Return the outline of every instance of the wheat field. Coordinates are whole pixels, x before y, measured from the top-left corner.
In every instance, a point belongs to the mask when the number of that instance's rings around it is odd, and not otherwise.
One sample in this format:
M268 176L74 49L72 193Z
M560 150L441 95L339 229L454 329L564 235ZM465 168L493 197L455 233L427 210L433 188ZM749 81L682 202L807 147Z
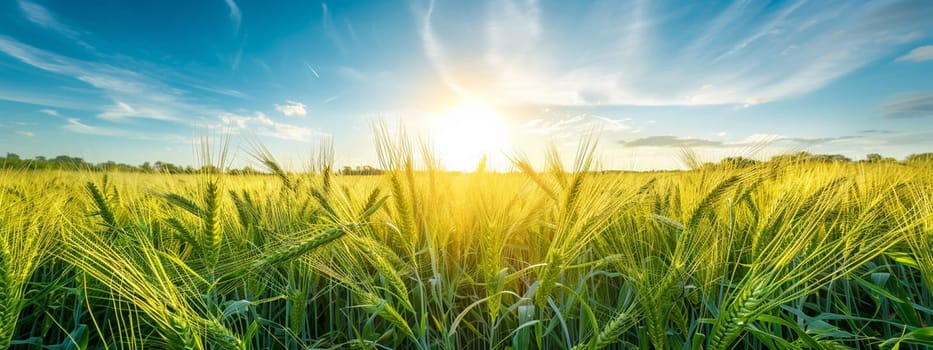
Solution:
M324 155L313 173L289 173L267 152L253 152L270 175L231 176L214 173L184 175L49 171L2 171L0 181L0 348L35 349L646 349L775 349L922 348L933 344L933 176L928 168L889 163L768 162L744 168L703 168L682 172L617 173L596 171L595 142L585 139L566 169L558 152L549 152L547 165L537 170L521 158L513 159L515 172L446 173L435 168L430 157L420 160L409 143L382 135L377 148L385 174L370 176L343 176L332 172L332 162Z

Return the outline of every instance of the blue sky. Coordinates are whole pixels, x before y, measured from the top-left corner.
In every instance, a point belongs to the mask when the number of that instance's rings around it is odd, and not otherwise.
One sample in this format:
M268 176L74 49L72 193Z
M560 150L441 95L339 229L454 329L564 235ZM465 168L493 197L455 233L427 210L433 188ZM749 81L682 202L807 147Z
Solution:
M571 154L582 133L599 128L602 165L608 168L639 169L679 167L677 156L683 146L692 147L709 160L732 155L763 157L783 151L806 150L818 153L840 153L858 159L871 152L901 158L911 153L933 152L933 1L660 2L656 1L336 1L332 2L219 0L207 1L12 0L0 3L0 152L14 152L26 157L66 154L92 161L114 160L136 164L159 160L191 165L197 161L193 140L205 134L231 133L238 165L250 161L241 145L256 137L282 160L295 166L307 163L321 138L333 138L337 165L377 164L369 123L382 117L392 124L402 120L417 134L427 120L464 100L479 101L494 108L507 125L511 149L538 160L548 142Z

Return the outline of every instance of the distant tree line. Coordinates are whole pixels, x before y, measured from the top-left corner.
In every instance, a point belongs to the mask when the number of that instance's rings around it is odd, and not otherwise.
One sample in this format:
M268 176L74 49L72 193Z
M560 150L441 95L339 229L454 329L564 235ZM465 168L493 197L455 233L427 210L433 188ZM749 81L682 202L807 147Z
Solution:
M129 164L110 161L99 163L91 163L81 158L62 155L52 158L38 156L32 159L25 159L14 153L7 153L5 157L0 157L0 168L20 170L65 170L88 171L109 171L155 173L188 174L205 172L216 173L220 171L215 167L210 165L197 168L190 166L182 166L167 162L158 161L154 163L146 162L138 166ZM242 169L232 169L227 172L235 171L239 173L246 172L259 172L248 168Z
M32 159L23 158L14 153L8 153L0 159L0 169L27 170L62 170L85 171L111 171L145 173L186 174L219 173L223 171L212 165L206 165L199 167L177 165L169 162L157 161L153 163L145 162L140 165L134 165L109 161L98 163L89 162L79 157L73 157L62 155L52 158L38 156ZM359 166L355 167L345 167L341 173L347 175L365 175L382 174L381 170L368 166ZM224 173L232 175L250 175L267 174L264 172L248 166L241 168L225 168Z
M99 163L88 162L79 157L73 157L62 155L52 158L38 156L32 159L24 159L14 153L7 153L5 157L0 157L0 169L31 170L69 170L92 171L109 171L178 174L218 173L222 171L212 165L197 167L177 165L169 162L157 161L153 163L147 162L137 166L129 164L110 161ZM829 163L897 163L909 165L928 166L933 166L933 153L924 153L912 154L900 161L891 157L884 157L876 153L867 154L865 159L855 161L845 156L836 154L812 154L805 151L796 153L777 155L766 161L742 157L727 157L716 163L704 163L704 167L743 168L758 165L764 162L775 163L801 163L806 162ZM362 166L344 166L338 173L342 175L377 175L382 174L383 170L367 165ZM236 175L254 175L267 173L247 166L240 169L231 168L225 170L225 174Z
M375 168L371 166L365 165L367 166L355 166L357 167L344 166L340 171L340 175L379 175L383 173L383 170Z
M705 163L703 167L741 168L755 166L766 162L771 163L806 163L810 162L817 163L898 163L908 165L914 165L933 166L933 153L921 153L908 155L904 160L900 161L892 157L884 157L877 153L871 153L866 155L865 159L855 160L849 158L843 155L835 154L812 154L808 152L798 152L794 153L777 155L765 161L742 157L727 157L721 160L717 163Z

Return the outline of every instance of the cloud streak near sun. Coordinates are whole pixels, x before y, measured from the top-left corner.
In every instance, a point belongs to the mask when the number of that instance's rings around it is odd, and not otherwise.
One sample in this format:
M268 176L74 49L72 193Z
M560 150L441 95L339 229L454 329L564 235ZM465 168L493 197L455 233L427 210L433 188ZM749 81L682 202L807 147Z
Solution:
M710 3L672 4L644 1L621 2L609 1L594 3L577 18L562 17L555 6L544 8L535 0L490 1L482 11L465 12L455 4L432 2L420 13L422 47L439 77L454 91L461 94L484 93L509 102L548 105L688 105L733 104L746 107L801 95L821 88L866 65L890 56L893 48L923 38L933 15L933 3L921 1L828 3L799 1L777 4L737 1L725 6ZM902 59L921 60L928 56L926 48L919 48ZM467 16L468 20L451 21L459 16Z

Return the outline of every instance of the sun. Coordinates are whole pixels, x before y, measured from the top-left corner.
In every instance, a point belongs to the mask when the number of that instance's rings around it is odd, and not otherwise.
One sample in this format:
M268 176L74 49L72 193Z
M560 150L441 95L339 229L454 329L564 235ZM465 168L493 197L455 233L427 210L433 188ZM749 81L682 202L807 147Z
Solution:
M508 145L508 131L506 123L491 106L476 101L464 101L444 113L434 116L431 121L431 128L435 149L443 165L447 170L468 172L474 170L485 156L491 161L498 158Z

